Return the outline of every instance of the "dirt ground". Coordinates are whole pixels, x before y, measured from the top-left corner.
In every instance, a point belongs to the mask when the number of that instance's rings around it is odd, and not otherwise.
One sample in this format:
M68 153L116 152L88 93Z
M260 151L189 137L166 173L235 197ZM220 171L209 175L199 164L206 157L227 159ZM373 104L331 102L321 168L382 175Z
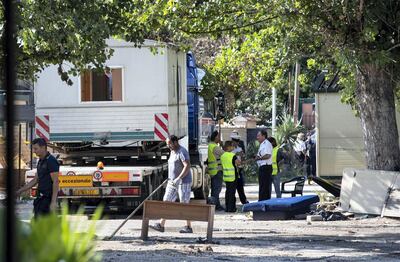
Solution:
M309 225L305 220L273 221L253 221L250 213L238 212L234 214L228 214L224 212L216 212L213 236L215 243L202 243L206 233L207 223L199 222L193 222L194 234L181 234L177 232L184 225L184 221L167 221L166 232L160 233L149 229L149 241L140 240L141 221L140 215L129 221L111 241L100 240L112 233L122 221L125 215L112 219L96 220L98 241L95 248L102 256L103 261L216 261L378 261L400 261L400 220L387 218L370 218L366 219L328 222L313 222ZM28 220L31 216L32 202L19 203L17 210L20 219ZM86 216L70 216L71 222L77 222L83 232L90 223ZM257 186L251 185L245 188L250 201L254 201L257 196ZM305 193L310 194L323 191L315 186L305 186Z
M213 236L215 243L209 244L200 243L199 238L203 239L206 235L206 223L198 222L193 223L194 234L181 234L177 232L184 225L184 221L167 221L166 232L160 233L149 229L149 241L140 240L141 219L139 218L128 222L112 241L99 241L96 248L103 255L103 261L130 261L134 260L143 261L326 261L400 261L400 220L387 218L370 218L366 219L328 222L314 222L307 224L306 220L274 221L253 221L250 213L242 213L228 214L224 212L216 212ZM98 237L110 235L122 220L104 220L99 224ZM256 185L248 185L245 190L250 201L256 201L258 188ZM305 185L305 194L313 194L325 191L321 188L315 185Z
M139 240L141 221L137 220L130 221L112 241L99 241L96 249L102 253L103 261L130 261L134 260L145 261L201 261L205 260L218 261L337 261L400 261L400 220L385 218L374 218L359 220L327 222L314 222L310 225L304 220L278 221L254 221L244 214L227 215L223 213L217 213L213 235L215 243L209 244L199 243L198 239L206 236L206 223L194 223L194 229L195 233L190 235L177 233L184 221L168 221L166 227L167 232L161 233L149 230L149 241ZM103 233L107 232L117 220L113 220L101 225Z

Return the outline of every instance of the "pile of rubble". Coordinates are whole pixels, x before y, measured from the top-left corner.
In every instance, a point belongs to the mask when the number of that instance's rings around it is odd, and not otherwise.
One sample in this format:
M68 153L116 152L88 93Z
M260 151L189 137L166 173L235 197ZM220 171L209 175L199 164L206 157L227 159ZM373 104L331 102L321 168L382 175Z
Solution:
M360 214L344 211L340 206L339 200L334 202L326 202L314 204L310 207L311 212L307 213L306 219L309 224L314 221L332 221L353 220L358 220L377 217L377 215L365 214Z
M340 209L339 205L339 201L337 200L338 201L329 202L325 202L313 204L310 208L311 211L309 213L307 217L307 222L316 221L331 221L346 220L354 216L354 214L346 212L345 213Z

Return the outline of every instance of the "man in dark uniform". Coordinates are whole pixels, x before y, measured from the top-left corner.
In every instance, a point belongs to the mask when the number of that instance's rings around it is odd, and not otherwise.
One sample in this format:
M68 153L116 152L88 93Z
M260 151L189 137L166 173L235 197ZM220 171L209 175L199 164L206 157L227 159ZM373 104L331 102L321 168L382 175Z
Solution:
M57 197L59 188L58 178L59 170L59 165L57 161L47 150L47 144L45 140L41 138L37 138L32 141L33 149L34 153L39 157L39 161L37 165L37 171L35 177L31 181L16 192L17 196L23 192L30 189L38 183L36 198L34 201L34 213L35 219L39 215L47 214L55 210L57 201Z

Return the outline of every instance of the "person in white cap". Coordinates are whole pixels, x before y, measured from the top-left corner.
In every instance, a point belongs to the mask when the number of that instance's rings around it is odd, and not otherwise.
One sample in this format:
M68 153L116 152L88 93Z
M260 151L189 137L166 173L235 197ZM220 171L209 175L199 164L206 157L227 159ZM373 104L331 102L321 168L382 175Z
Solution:
M231 133L230 137L233 143L234 149L231 153L235 153L238 159L238 160L243 161L244 159L245 153L244 144L242 140L241 142L241 137L238 131L236 130L235 130ZM249 203L245 194L244 190L245 180L244 175L244 171L242 166L239 166L238 171L237 189L238 195L239 193L239 198L242 204L246 204Z

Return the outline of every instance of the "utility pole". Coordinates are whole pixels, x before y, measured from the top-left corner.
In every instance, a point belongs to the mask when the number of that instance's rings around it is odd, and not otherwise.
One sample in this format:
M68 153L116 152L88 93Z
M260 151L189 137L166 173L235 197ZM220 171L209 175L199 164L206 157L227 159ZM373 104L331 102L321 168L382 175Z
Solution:
M296 62L295 71L294 96L294 109L293 113L294 123L296 124L298 123L299 105L299 98L300 92L298 79L300 72L300 66L299 62Z
M292 106L291 89L291 69L290 67L288 78L288 114L291 115L292 115Z
M272 88L272 133L273 137L276 131L276 96L277 96L276 92L276 88L274 88L276 87Z
M14 156L14 140L15 105L14 100L14 91L16 87L16 64L16 51L17 47L16 28L16 1L10 0L3 1L4 15L4 33L3 44L4 60L3 62L5 86L7 95L6 102L6 113L5 117L6 121L6 161L7 165L6 192L6 211L5 222L2 229L5 234L4 242L5 244L5 257L2 253L0 259L1 260L12 262L18 261L17 256L17 242L15 204L15 183Z

